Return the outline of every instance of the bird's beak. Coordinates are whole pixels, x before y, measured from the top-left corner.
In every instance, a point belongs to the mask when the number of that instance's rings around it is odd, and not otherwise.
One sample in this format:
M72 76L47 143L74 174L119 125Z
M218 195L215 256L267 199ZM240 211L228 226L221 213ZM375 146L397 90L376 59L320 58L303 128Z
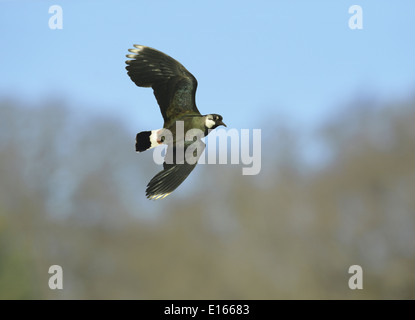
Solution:
M220 121L218 125L218 126L222 125L226 127L227 127L226 124L221 121Z

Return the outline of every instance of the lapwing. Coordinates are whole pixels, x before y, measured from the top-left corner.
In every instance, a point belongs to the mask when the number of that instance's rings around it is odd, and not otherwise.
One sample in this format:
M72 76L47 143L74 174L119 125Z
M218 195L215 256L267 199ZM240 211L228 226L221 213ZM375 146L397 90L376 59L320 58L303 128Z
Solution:
M212 130L221 125L226 126L221 115L215 114L202 115L196 106L195 97L197 86L197 80L183 65L171 57L158 50L143 45L134 45L135 49L129 49L130 54L125 55L131 59L126 61L128 74L132 81L139 87L148 87L152 88L164 120L163 128L158 130L144 131L137 134L135 147L137 152L141 152L163 144L167 144L167 149L163 165L163 170L156 174L147 185L146 194L148 199L160 199L164 198L174 191L187 177L195 167L205 147L200 138L205 136ZM198 129L197 132L201 132L200 137L195 138L191 141L186 141L183 136L179 134L177 128L182 128L185 135L190 129ZM178 154L186 154L186 150L192 145L192 149L188 149L193 155L189 161L187 157L179 157ZM170 139L166 138L170 132Z

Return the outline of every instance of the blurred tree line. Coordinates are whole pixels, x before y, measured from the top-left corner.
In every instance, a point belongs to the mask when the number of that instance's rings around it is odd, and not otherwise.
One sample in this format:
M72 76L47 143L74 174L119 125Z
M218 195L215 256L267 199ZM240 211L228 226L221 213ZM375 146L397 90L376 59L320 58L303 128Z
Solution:
M163 201L151 202L144 198L145 185L160 168L153 163L151 153L137 155L134 151L134 133L128 132L122 122L110 118L83 117L58 101L52 101L40 107L23 105L16 101L4 99L0 102L0 299L209 299L369 299L415 299L415 101L379 106L363 103L345 108L318 130L311 139L323 146L325 156L318 167L307 165L302 160L303 149L307 147L295 128L264 126L262 136L262 172L257 176L241 176L241 166L200 165L180 189ZM55 263L63 267L64 290L50 290L48 268ZM356 264L363 267L364 290L350 290L348 268Z

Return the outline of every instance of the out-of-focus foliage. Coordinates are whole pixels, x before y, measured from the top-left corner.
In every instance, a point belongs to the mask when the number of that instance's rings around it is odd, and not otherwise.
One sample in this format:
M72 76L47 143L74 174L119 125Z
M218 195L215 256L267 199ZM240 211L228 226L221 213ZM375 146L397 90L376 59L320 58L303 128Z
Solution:
M262 173L257 176L242 176L240 166L198 166L189 188L189 197L179 191L159 203L147 201L143 196L146 182L158 169L151 161L151 155L135 155L132 139L120 123L111 119L81 119L59 103L52 102L42 107L22 106L15 102L2 100L0 104L0 299L112 299L276 299L307 298L322 299L351 298L415 298L415 103L377 107L363 106L345 109L343 114L324 126L312 139L324 145L327 153L326 162L317 168L302 164L300 138L295 130L266 127L263 131ZM48 268L54 264L62 265L64 273L64 290L50 290ZM348 268L356 264L361 265L364 272L364 290L350 290ZM157 218L148 219L152 212Z

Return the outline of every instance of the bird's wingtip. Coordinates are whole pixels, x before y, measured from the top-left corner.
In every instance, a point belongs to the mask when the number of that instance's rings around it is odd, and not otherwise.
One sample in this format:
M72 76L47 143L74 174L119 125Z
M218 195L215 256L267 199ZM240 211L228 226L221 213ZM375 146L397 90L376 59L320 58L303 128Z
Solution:
M167 193L147 195L147 198L150 200L154 200L163 199L172 193L170 192L171 193Z

